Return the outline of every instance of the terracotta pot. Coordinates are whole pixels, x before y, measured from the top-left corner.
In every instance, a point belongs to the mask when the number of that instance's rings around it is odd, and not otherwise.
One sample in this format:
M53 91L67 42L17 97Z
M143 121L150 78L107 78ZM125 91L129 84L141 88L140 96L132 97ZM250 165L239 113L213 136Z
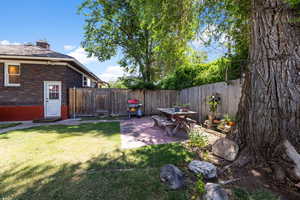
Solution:
M233 122L232 121L228 122L228 125L231 126L235 126L236 124L236 122Z
M222 121L214 119L213 122L214 124L218 124Z

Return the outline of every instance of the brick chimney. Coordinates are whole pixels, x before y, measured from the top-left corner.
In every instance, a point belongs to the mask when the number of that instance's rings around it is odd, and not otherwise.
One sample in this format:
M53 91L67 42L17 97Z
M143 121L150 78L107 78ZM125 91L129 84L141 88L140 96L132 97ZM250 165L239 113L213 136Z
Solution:
M47 41L43 40L38 40L40 41L36 41L36 46L46 49L50 50L48 49L50 49L50 45Z

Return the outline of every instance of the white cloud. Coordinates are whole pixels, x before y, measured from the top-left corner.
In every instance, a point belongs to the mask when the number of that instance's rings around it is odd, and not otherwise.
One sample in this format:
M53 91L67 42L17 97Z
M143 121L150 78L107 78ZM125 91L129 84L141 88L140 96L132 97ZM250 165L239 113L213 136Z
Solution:
M15 42L11 42L7 40L0 40L0 45L19 45L22 43Z
M100 79L107 82L111 81L115 81L120 77L122 77L125 73L123 69L119 66L108 66L106 70L101 74L99 75Z
M73 57L77 59L77 60L83 64L88 64L98 62L98 59L97 58L92 56L93 57L88 57L88 53L81 47L79 47L75 49L69 53L68 54L68 55Z
M64 50L69 51L70 51L76 48L75 46L71 45L65 45L63 46Z

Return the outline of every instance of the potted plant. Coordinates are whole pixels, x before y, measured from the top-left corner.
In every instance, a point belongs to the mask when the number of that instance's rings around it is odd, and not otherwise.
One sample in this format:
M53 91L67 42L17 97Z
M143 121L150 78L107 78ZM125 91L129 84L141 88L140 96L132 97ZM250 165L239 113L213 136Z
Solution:
M224 121L225 121L227 125L231 126L235 126L236 124L234 117L231 117L229 114L225 114L224 117Z
M218 97L214 95L210 96L209 95L208 100L209 110L210 112L208 116L208 118L211 122L215 119L216 115L216 113L219 103L220 105L220 99L221 101L220 97Z

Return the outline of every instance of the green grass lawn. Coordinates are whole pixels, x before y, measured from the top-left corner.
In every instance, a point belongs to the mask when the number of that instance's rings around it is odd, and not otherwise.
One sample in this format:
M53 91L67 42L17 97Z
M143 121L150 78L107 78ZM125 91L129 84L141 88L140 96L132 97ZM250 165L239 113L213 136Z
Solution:
M136 200L143 199L147 200L166 199L189 199L189 190L171 191L166 188L159 180L159 169L163 164L172 163L182 167L188 161L192 159L192 155L185 150L180 144L171 144L150 146L136 149L123 151L119 150L120 146L120 126L118 122L110 122L112 123L83 124L79 126L67 126L61 125L37 127L23 130L13 131L0 135L0 199L8 200L12 199L33 200L31 199L43 200L56 199L63 200L67 199L74 200L80 199L82 200L93 199L109 200L113 199L120 200Z
M0 124L0 129L3 129L17 126L23 123L6 123L4 124Z

